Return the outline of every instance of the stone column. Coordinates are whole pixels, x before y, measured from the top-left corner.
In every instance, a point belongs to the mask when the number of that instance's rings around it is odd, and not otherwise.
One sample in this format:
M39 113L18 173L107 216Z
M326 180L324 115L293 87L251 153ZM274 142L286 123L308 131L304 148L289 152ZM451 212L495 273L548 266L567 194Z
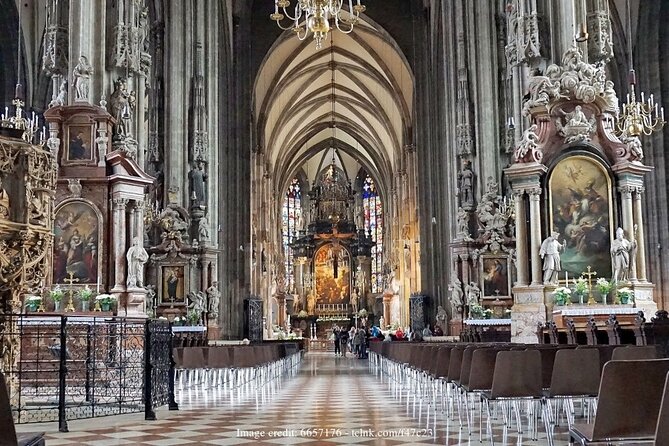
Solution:
M143 245L144 237L144 215L145 205L144 201L138 200L134 201L135 214L134 212L135 220L135 232L132 237L138 237L140 241L140 245L144 246Z
M542 278L542 264L540 256L541 238L541 217L540 208L541 188L537 187L532 189L529 191L530 205L530 242L532 273L532 285L541 285L543 281Z
M138 165L143 169L145 169L145 152L148 146L148 131L146 119L146 104L147 100L146 89L146 76L142 73L137 77L138 85L136 86L137 92L136 123L136 132L135 134L138 141L137 160Z
M618 188L621 196L622 218L623 229L624 229L626 238L633 239L634 235L634 231L633 226L634 222L633 217L633 207L632 194L634 190L633 186L625 185ZM634 283L637 279L636 268L632 264L631 266L629 276L629 280ZM630 259L630 262L636 263L635 259Z
M638 280L641 282L647 282L646 258L645 249L645 235L642 208L642 195L644 191L644 187L637 187L634 199L634 221L637 228L636 239L638 247L637 254L638 254L636 263Z
M113 239L114 273L114 286L111 292L123 292L126 288L126 283L125 279L126 273L126 242L125 238L126 230L126 206L129 200L124 198L113 198L113 226L111 231Z
M277 325L280 327L284 327L285 323L286 305L286 294L282 293L275 295L278 305L278 318Z
M394 294L390 291L385 291L383 295L383 312L384 322L386 326L391 325L391 305ZM379 327L383 329L385 327Z
M525 194L525 190L515 191L515 215L516 237L516 257L517 279L516 286L528 286L528 271L527 244L526 210Z
M133 240L137 234L137 223L135 201L133 200L129 209L129 236L128 245L132 245Z

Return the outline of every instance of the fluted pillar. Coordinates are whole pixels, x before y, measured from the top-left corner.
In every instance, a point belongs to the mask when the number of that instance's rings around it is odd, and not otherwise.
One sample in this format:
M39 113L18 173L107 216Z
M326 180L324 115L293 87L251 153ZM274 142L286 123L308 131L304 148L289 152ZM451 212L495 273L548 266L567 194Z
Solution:
M143 246L145 228L144 230L144 217L145 203L139 199L134 202L135 214L134 212L135 224L134 222L135 231L133 234L133 238L138 237L140 241L140 246Z
M532 189L529 192L530 204L530 242L532 273L532 285L538 285L542 284L542 264L540 256L541 238L541 214L540 210L541 188L537 187Z
M637 229L636 232L636 241L638 246L636 263L638 280L642 282L647 282L646 258L645 249L645 234L642 209L642 195L644 191L644 187L637 187L634 199L634 222Z
M113 292L120 292L125 290L126 261L125 257L126 245L126 207L129 200L124 198L114 198L112 202L113 208L113 225L111 233L113 240L114 272L114 283Z
M632 194L634 190L633 186L626 185L618 188L621 196L622 218L622 222L625 235L628 239L633 239L634 235L633 205ZM637 279L636 269L633 263L630 268L629 277L629 281L635 282ZM636 259L630 259L630 262L636 263Z
M516 286L528 286L528 269L527 246L527 238L526 213L525 190L519 190L515 192L515 217L516 239L516 257L517 279Z

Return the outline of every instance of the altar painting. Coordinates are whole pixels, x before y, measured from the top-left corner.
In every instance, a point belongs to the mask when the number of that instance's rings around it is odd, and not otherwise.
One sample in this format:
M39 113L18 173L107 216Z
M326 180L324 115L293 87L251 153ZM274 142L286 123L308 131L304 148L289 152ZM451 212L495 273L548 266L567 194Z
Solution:
M160 305L166 305L170 306L177 305L182 305L186 303L185 298L186 293L188 276L186 272L186 266L182 264L176 264L172 265L161 265L159 282L160 286L158 293L160 297Z
M501 299L510 298L510 280L508 264L508 257L502 256L483 256L480 263L481 267L482 290L484 298Z
M72 275L75 284L98 283L99 242L99 220L96 210L84 201L73 201L62 206L55 212L54 227L53 283L62 284Z
M314 257L314 262L317 304L348 304L350 300L350 255L346 249L338 245L329 243L320 248L316 253Z
M559 280L564 280L565 271L572 278L579 277L590 265L599 277L611 277L611 262L610 249L612 229L612 205L610 177L601 164L592 158L584 156L571 156L560 161L552 171L549 181L549 198L551 229L559 233L558 241L565 246L561 256L562 272Z

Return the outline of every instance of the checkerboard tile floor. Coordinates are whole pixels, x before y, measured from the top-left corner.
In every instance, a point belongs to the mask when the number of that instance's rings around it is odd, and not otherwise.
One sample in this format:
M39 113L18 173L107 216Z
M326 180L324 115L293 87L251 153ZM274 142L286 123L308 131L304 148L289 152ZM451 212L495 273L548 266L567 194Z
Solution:
M469 437L465 429L460 429L457 420L447 420L444 415L438 415L436 430L426 431L424 415L421 426L407 411L404 399L401 404L393 397L387 384L368 372L367 361L350 358L336 358L329 354L308 354L295 377L285 377L257 392L250 388L233 390L220 388L182 390L177 394L180 411L158 410L158 421L144 421L142 413L69 422L70 433L58 433L56 425L19 425L19 431L47 431L47 446L84 445L149 445L156 446L179 445L338 445L479 445L478 427ZM511 433L503 440L501 426L495 422L496 444L548 445L539 425L539 441L530 441ZM568 444L565 428L556 427L556 445Z

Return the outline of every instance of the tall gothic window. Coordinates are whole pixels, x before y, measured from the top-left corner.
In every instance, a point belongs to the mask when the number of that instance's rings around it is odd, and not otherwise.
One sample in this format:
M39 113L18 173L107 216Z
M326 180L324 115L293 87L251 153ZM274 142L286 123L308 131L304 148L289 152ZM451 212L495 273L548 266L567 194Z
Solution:
M382 286L383 279L382 275L383 259L383 210L381 200L378 194L374 180L368 174L364 181L362 195L363 200L364 222L364 226L366 234L371 234L372 241L375 243L371 250L371 291L375 293L382 291Z
M294 241L298 234L298 226L302 216L301 197L301 188L298 179L294 177L285 195L282 212L282 239L285 257L285 265L287 284L287 290L294 290L294 268L293 270L294 260L292 250L289 245Z

